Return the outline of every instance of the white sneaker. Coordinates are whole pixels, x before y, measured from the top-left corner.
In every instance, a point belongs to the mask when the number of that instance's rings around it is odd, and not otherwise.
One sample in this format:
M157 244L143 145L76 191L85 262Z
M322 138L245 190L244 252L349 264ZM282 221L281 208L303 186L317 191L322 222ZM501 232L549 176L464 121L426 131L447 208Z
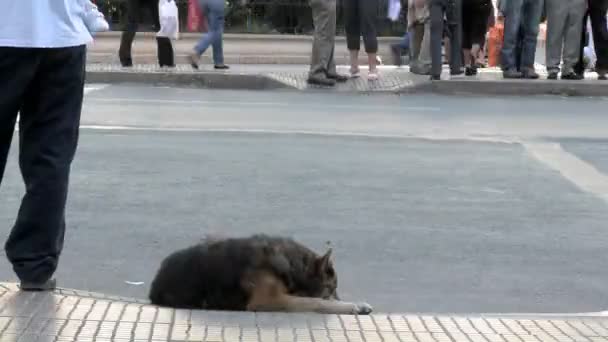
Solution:
M359 68L355 69L352 69L351 67L350 72L351 78L359 78L360 76L360 70Z
M368 75L368 81L377 81L379 78L378 72L369 72Z

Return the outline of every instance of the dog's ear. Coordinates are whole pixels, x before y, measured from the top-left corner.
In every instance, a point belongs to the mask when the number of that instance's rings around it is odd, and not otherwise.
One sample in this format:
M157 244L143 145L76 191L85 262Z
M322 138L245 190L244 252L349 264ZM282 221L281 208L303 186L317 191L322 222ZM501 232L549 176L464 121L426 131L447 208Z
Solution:
M325 275L330 266L330 260L332 252L332 248L329 248L327 252L322 256L318 258L315 262L315 272L319 275Z

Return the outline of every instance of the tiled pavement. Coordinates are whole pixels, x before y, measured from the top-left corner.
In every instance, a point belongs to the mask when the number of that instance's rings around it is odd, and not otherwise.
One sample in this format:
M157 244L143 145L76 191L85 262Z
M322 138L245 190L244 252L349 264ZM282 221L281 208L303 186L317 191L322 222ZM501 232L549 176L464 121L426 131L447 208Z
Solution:
M53 293L21 293L15 284L0 284L0 341L87 341L244 341L283 342L294 341L345 342L349 341L420 342L535 342L542 341L575 342L584 341L593 342L608 341L608 316L550 316L522 317L505 315L477 316L383 315L377 314L370 316L341 316L306 314L263 314L177 310L156 307L141 301L70 290L58 290Z

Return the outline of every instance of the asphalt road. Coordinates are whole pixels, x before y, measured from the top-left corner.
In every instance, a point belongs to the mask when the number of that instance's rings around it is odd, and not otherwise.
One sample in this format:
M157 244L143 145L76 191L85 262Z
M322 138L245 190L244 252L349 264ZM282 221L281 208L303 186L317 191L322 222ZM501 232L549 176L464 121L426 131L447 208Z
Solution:
M163 257L175 249L190 245L206 234L243 235L261 232L291 236L322 252L329 240L335 251L341 297L368 301L380 312L578 312L608 310L608 273L604 264L608 250L608 176L606 100L547 98L463 98L432 96L376 96L213 91L125 86L92 87L86 98L80 147L74 164L68 212L68 234L58 276L61 286L145 298L151 278ZM4 241L13 222L23 190L14 149L0 193L0 232ZM0 280L16 280L6 260L0 259Z

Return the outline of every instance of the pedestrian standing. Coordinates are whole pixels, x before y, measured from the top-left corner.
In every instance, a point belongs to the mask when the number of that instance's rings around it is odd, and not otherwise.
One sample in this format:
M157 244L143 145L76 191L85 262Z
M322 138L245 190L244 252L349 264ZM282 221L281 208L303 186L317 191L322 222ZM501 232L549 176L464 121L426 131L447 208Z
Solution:
M477 62L479 54L484 43L488 26L489 18L493 13L493 6L490 0L463 0L463 44L462 44L465 68L465 75L470 76L477 75Z
M581 42L582 28L581 23L584 19L587 8L586 0L570 0L566 2L562 0L545 0L547 16L546 62L549 79L556 80L560 70L560 65L563 57L563 63L561 71L561 78L567 80L578 80L582 79L582 75L578 74L574 71L574 67L579 60L579 52L581 48Z
M333 86L338 82L344 82L349 79L345 76L337 73L334 56L336 28L336 0L310 0L313 18L314 34L311 59L311 64L308 79L309 84L328 86Z
M377 56L378 48L377 32L376 25L378 6L378 0L343 0L347 46L350 56L350 62L351 66L350 70L352 78L360 76L359 59L359 54L362 35L363 37L364 47L368 57L369 70L368 71L368 80L373 81L378 79L378 73L377 68L378 60Z
M432 63L431 80L439 80L441 75L443 62L442 53L442 42L444 34L444 18L447 28L449 43L449 53L450 75L459 75L463 73L462 68L461 48L462 46L462 0L430 0L431 34L431 55Z
M410 64L410 71L415 74L424 75L429 75L430 73L432 64L430 52L431 46L431 27L429 5L428 7L429 0L411 0L408 5L408 17L409 29L412 40L412 58Z
M158 0L126 0L126 11L127 21L121 36L121 40L119 50L119 58L120 62L123 67L132 67L133 63L132 54L132 44L136 34L143 11L146 10L150 13L153 23L153 29L156 33L160 30L159 5ZM173 46L170 39L166 37L156 37L158 62L161 67L175 67Z
M536 50L540 24L544 6L544 0L502 0L504 8L503 14L505 19L504 41L501 53L501 58L503 74L503 78L515 78L538 79L539 75L535 71L534 67ZM521 41L522 46L521 53L517 52L518 36L520 33L523 38ZM519 71L517 67L518 59L520 59L521 66Z
M589 17L591 22L592 34L596 56L595 70L598 75L598 80L606 80L608 71L608 30L606 14L608 10L608 0L589 0Z
M85 78L86 45L93 40L87 26L95 27L95 18L87 23L88 17L86 4L80 1L32 0L4 1L0 15L0 108L0 184L4 173L18 115L19 119L19 164L25 187L25 191L15 223L5 244L6 255L19 279L21 290L34 291L55 289L56 283L53 278L63 247L66 222L65 215L70 169L77 147Z
M220 70L230 69L224 62L223 43L223 36L225 21L225 0L199 0L199 5L201 9L206 15L208 23L208 31L198 42L189 57L192 68L199 69L200 57L210 46L212 47L214 68Z
M391 44L391 50L393 58L393 61L396 66L402 66L402 61L401 57L404 55L410 55L411 38L411 34L409 30L410 25L408 17L409 17L409 9L408 11L409 1L407 0L400 0L402 12L404 20L404 26L406 27L406 31L404 35L401 40L397 43Z

